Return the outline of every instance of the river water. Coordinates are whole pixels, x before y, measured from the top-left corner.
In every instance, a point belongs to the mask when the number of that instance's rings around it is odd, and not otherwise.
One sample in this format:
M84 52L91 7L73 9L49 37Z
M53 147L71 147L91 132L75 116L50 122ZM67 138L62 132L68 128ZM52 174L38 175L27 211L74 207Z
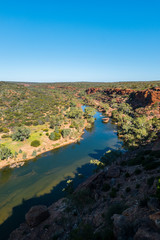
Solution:
M49 205L66 194L61 190L65 188L67 180L72 178L75 187L91 175L92 175L95 166L89 163L91 159L99 159L104 153L110 149L117 149L122 147L122 141L119 140L116 133L116 126L110 122L106 124L102 123L102 118L101 113L97 112L95 115L96 120L93 128L83 134L83 139L78 143L74 143L58 149L50 151L41 155L33 160L27 162L22 167L13 169L7 168L0 171L0 235L0 239L3 240L7 239L10 232L21 224L24 220L25 213L34 205L41 204Z

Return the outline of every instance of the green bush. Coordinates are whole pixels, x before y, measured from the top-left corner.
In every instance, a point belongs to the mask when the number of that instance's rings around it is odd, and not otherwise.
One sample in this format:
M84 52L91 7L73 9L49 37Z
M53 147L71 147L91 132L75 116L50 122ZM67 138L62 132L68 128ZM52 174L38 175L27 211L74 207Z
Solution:
M62 137L65 138L70 135L71 131L71 129L63 129L61 135L62 133Z
M7 158L12 157L12 153L11 150L6 147L2 145L0 145L0 159L2 160L9 159Z
M30 134L30 130L24 127L20 127L16 129L16 130L12 135L12 140L15 141L24 141L24 140L29 138Z
M48 129L43 129L44 132L48 132Z
M31 146L34 147L38 147L40 145L40 141L39 140L35 140L31 142Z
M37 155L37 151L35 149L32 154L32 156L36 156Z
M50 136L49 134L49 139L52 140L57 141L55 140L59 140L61 138L61 134L56 132L51 132Z
M7 128L0 128L0 132L7 133L9 132L9 129Z
M0 137L3 138L9 138L11 136L8 134L4 134Z
M23 159L24 161L27 157L27 154L25 153L23 153Z

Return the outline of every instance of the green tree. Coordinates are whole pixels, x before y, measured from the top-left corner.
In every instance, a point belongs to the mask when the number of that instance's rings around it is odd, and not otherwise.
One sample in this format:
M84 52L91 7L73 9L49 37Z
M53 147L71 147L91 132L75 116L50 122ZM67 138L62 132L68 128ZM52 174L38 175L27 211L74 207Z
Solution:
M11 150L6 147L2 145L0 145L0 159L2 160L9 159L7 158L12 157L12 153Z
M61 135L62 133L63 138L65 138L70 135L71 131L71 129L63 129Z
M69 112L68 113L68 117L71 118L78 118L82 117L83 114L82 109L81 109L77 107L71 107Z
M16 129L16 130L12 135L12 140L15 141L24 141L24 140L29 138L30 134L30 130L24 127L20 127Z
M54 140L55 141L60 139L61 138L61 134L58 132L51 132L50 136L49 134L49 139L52 140Z
M85 110L85 116L88 117L93 117L95 115L96 111L94 108L90 107L86 107Z

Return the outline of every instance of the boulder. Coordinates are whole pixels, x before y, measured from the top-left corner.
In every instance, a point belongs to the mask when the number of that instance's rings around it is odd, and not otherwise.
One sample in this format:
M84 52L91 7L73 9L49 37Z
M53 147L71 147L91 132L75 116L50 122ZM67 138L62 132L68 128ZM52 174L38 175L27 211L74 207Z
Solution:
M26 221L27 223L30 227L34 227L40 224L40 223L48 218L50 214L49 213L48 208L44 205L40 205L36 206L33 206L25 216Z

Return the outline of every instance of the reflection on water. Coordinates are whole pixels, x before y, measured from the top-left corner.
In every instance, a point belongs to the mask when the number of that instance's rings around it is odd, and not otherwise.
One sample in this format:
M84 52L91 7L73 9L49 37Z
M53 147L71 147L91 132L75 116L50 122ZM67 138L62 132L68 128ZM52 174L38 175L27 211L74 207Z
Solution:
M64 195L62 190L65 185L66 179L76 177L74 182L75 186L80 183L83 179L79 179L77 174L83 169L83 174L86 178L92 174L93 168L89 163L92 158L99 159L101 155L111 148L112 149L118 148L122 146L122 142L119 141L115 132L116 126L110 123L106 124L103 124L101 118L100 113L97 112L95 116L96 120L93 127L90 131L85 131L83 138L79 143L75 143L43 154L33 160L26 162L26 164L20 168L14 169L6 168L0 171L0 222L1 224L0 231L2 230L5 236L5 228L8 231L16 227L23 221L25 213L32 205L42 203L47 205L51 203Z

